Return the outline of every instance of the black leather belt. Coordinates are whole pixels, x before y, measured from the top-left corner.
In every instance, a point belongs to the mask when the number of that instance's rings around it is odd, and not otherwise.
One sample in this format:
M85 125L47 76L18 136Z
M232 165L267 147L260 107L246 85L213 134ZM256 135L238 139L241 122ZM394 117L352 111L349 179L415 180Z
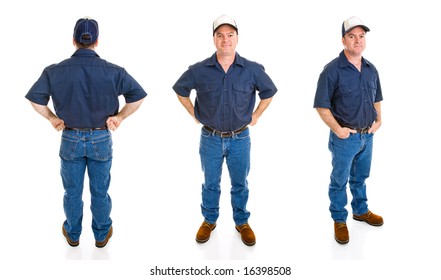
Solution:
M102 130L106 130L108 129L107 126L102 126L104 127L92 128L74 128L66 127L63 129L68 130L72 130L87 131Z
M223 132L215 130L207 126L203 126L204 129L211 133L213 133L223 138L229 138L235 135L239 134L248 128L249 127L245 126L237 130L228 132Z

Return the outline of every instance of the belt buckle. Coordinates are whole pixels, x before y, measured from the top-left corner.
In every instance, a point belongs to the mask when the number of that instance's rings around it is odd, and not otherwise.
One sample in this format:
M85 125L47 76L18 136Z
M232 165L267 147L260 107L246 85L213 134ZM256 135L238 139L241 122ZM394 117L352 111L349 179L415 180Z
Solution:
M232 132L219 132L220 137L223 138L230 138L232 136Z

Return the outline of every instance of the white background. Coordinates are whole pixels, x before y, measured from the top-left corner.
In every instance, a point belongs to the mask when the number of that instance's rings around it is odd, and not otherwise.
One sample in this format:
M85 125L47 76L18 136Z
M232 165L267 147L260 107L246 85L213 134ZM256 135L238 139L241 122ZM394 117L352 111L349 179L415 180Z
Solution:
M169 1L86 1L3 1L0 10L1 41L0 52L3 105L0 153L2 157L0 196L0 279L7 279L143 279L199 279L195 277L152 277L147 274L156 266L231 268L238 270L246 266L291 266L293 273L290 277L223 277L230 279L365 279L407 276L420 279L439 278L440 245L439 214L439 101L440 57L439 14L434 1L296 1L209 1L205 0ZM63 60L73 54L72 35L74 23L82 16L91 16L100 23L100 40L97 52L102 58L125 67L143 86L149 94L140 109L114 133L114 160L110 193L113 203L114 236L104 249L96 249L90 227L89 195L86 181L83 229L79 248L69 248L60 232L64 218L58 153L60 136L47 121L34 111L24 96L46 66ZM194 237L203 218L200 213L200 192L202 180L198 151L199 129L177 99L171 87L189 65L213 55L214 49L211 26L213 19L224 13L234 17L239 27L239 44L237 50L243 57L262 63L280 90L256 126L251 128L252 146L252 167L249 179L251 223L257 237L257 244L251 248L243 245L234 227L229 200L229 184L226 170L222 181L221 216L210 240L205 244L196 244ZM323 66L341 52L341 23L353 14L360 17L371 30L367 35L367 47L364 54L379 69L383 90L383 125L376 135L371 176L367 183L370 209L385 218L384 226L376 228L348 219L351 242L343 247L333 240L333 224L328 209L327 188L330 170L330 154L327 148L328 130L312 107L316 83Z

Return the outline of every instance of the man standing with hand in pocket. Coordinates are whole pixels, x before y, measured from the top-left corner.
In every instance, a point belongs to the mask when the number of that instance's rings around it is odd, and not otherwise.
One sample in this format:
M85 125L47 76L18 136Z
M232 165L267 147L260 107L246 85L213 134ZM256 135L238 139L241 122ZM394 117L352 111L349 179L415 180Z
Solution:
M331 216L334 221L334 239L341 244L349 243L349 233L346 223L348 212L345 208L347 201L346 187L349 182L352 199L351 203L353 219L365 222L373 226L382 226L383 218L371 212L368 208L365 180L370 176L374 133L381 127L381 103L383 99L379 76L376 67L362 56L366 42L366 32L371 31L358 17L351 17L343 22L342 29L342 41L344 49L339 56L325 66L319 78L314 102L314 106L322 119L330 129L330 133L328 146L332 156L332 170L329 188L330 208Z

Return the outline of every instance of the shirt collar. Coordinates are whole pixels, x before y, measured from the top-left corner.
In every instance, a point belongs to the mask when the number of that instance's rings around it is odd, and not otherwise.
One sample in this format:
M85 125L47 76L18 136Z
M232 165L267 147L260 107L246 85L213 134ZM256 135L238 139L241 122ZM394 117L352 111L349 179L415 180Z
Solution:
M88 49L80 49L76 50L72 56L72 57L79 56L92 56L99 57L99 56L94 50Z
M344 51L341 51L339 55L339 64L340 68L342 68L349 67L351 64L348 60L344 53ZM363 57L362 58L362 65L366 66L370 66L370 62Z
M236 52L235 55L235 59L233 63L234 64L239 66L244 67L244 61L242 57ZM216 53L214 53L211 58L212 59L208 59L206 63L207 66L215 66L217 62L218 64L216 57Z

